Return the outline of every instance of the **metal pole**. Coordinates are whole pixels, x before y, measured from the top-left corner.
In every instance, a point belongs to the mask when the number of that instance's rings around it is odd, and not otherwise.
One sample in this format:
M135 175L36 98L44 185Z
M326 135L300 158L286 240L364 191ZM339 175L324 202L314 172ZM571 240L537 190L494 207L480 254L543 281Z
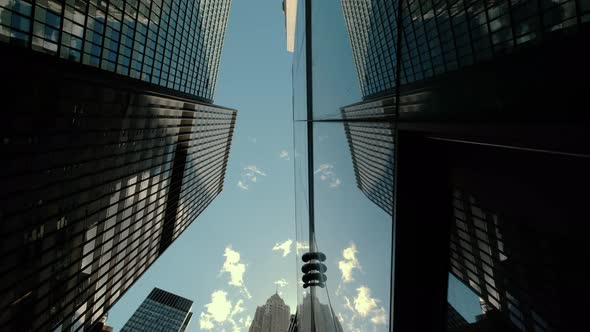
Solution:
M306 121L307 127L308 166L308 182L309 222L309 242L310 252L315 252L316 250L314 241L315 235L314 204L314 183L313 172L314 168L313 149L313 88L312 65L312 17L311 0L305 0L305 22L306 44L306 77L307 117ZM314 310L315 286L310 287L310 320L311 328L310 332L316 332L315 323Z

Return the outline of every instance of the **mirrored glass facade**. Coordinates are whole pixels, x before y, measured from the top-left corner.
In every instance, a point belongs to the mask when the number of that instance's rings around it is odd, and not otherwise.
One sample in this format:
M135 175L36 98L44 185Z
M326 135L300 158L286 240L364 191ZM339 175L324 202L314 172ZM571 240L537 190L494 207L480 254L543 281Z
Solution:
M231 0L201 0L197 1L181 0L69 0L65 1L49 0L1 0L0 5L0 41L54 55L61 58L106 70L195 96L209 102L213 100L220 58Z
M0 331L85 331L92 327L217 196L222 190L236 117L236 110L160 92L153 85L95 68L79 65L37 52L0 43L1 77L12 80L2 91L2 133L0 174L2 186L0 194Z
M304 274L302 256L309 252L322 252L326 257L325 286L299 287L297 312L290 331L387 331L389 327L391 280L391 258L393 226L391 214L393 191L393 134L389 116L376 105L372 107L344 108L363 100L341 1L300 1L298 7L293 72L295 155L295 181L298 270L300 280L319 271ZM381 178L382 174L389 176L390 183ZM367 192L358 189L361 185Z
M165 291L158 288L154 288L122 328L121 332L149 332L153 331L172 332L182 332L186 331L192 317L191 309L193 301Z
M586 1L556 1L548 0L536 1L520 0L514 1L420 0L398 1L368 0L342 0L342 6L363 97L369 97L392 92L396 84L397 59L401 56L399 83L403 85L431 78L450 71L480 63L511 53L518 49L542 42L544 38L551 38L551 33L560 30L576 30L577 26L590 20L590 4ZM396 44L397 37L401 37L401 45Z
M315 307L329 306L332 325L353 331L567 331L585 323L581 300L573 294L587 285L570 266L590 253L580 233L584 227L574 220L585 217L580 191L590 183L586 168L590 166L589 117L574 104L583 103L584 86L578 78L590 75L589 53L584 46L590 35L588 1L396 1L362 0L320 1L300 0L298 6L293 73L297 231L301 257L306 252L323 252L327 256L325 273L327 284L300 289L298 312L292 327L300 331L325 331ZM299 271L300 279L309 272ZM310 297L308 308L302 305Z

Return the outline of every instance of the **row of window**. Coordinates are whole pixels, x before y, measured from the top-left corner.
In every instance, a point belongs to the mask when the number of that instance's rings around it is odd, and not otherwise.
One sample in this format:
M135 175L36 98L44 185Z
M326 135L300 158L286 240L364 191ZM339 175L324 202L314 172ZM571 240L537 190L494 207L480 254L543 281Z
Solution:
M68 1L64 4L51 0L39 0L32 3L21 1L3 2L0 8L0 39L6 42L19 43L39 51L58 55L65 58L188 93L212 100L219 61L219 56L229 8L229 1L217 2L201 7L199 2L179 1L156 2L152 5L134 1L112 1L107 4L101 1Z
M401 84L407 84L490 59L496 56L511 52L513 48L541 39L543 35L552 31L566 29L573 26L590 21L590 2L582 1L578 4L573 0L557 1L543 0L538 3L523 0L488 3L482 0L467 2L463 0L436 0L404 2L400 21L397 11L397 4L391 2L375 1L366 2L346 0L342 3L362 91L364 96L391 90L395 84L395 58L401 55ZM395 42L398 27L402 27L402 55L397 52Z

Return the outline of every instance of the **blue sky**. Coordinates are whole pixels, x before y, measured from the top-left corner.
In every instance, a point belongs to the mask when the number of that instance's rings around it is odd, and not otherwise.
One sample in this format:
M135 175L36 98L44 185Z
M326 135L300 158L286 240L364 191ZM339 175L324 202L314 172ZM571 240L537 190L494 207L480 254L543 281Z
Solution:
M306 200L298 202L296 219L295 192L303 187L294 185L294 161L305 164L305 154L296 155L293 149L293 127L291 75L292 55L286 51L284 19L280 0L234 0L231 7L214 103L239 110L223 191L109 312L108 324L119 330L155 286L193 300L193 318L188 331L247 331L257 306L263 304L277 289L294 313L304 293L297 281L296 247L306 243ZM390 285L391 217L371 202L357 189L347 141L341 123L316 124L314 138L315 151L313 175L315 179L317 241L320 249L327 255L329 293L335 312L346 331L386 331L388 326ZM360 93L339 0L315 2L317 12L325 14L326 20L318 21L317 50L314 60L315 108L319 117L337 114L340 107L360 100ZM325 291L319 295L321 302L327 302ZM296 235L296 226L304 232ZM307 181L301 175L296 181Z
M110 311L108 324L119 330L153 287L159 287L193 300L193 318L188 331L200 331L201 312L215 325L211 331L232 330L233 326L225 312L230 302L235 323L245 326L248 315L253 317L256 306L264 303L275 291L275 281L282 280L288 284L279 288L285 300L295 308L296 267L293 253L283 257L284 251L272 251L276 243L295 239L292 143L291 80L292 55L286 51L284 21L280 1L248 0L234 0L230 12L215 98L216 104L239 109L223 192L205 210ZM215 306L204 307L212 301L212 295L215 300ZM242 270L242 284L239 277ZM236 262L237 253L241 258ZM225 262L226 272L222 272ZM237 184L242 183L244 190Z

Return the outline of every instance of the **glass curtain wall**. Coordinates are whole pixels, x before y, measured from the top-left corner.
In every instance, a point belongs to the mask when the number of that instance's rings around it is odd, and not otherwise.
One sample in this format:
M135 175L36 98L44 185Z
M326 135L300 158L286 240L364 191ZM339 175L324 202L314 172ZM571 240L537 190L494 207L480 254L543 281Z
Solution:
M297 248L299 281L304 277L302 256L309 252L322 252L326 257L325 285L298 288L297 327L302 331L388 331L390 318L393 215L393 129L390 115L381 107L347 109L347 105L362 102L364 94L352 43L345 17L348 3L344 1L300 1L298 5L296 37L293 71L294 109L295 175L297 204Z
M572 248L571 252L589 252L580 246L572 217L584 214L574 203L580 199L570 188L589 182L581 170L589 153L584 141L587 117L568 105L581 97L581 85L568 78L567 72L588 73L588 64L580 42L587 36L590 5L587 0L492 1L466 0L300 0L298 6L293 75L297 213L298 271L300 279L307 276L302 259L306 252L323 252L327 269L315 265L327 279L324 285L299 288L298 327L304 331L384 331L402 326L407 329L463 331L489 328L507 331L551 331L573 325L578 316L564 273L564 263L573 258L560 248ZM548 233L551 213L565 226L559 238ZM497 175L499 171L507 173L501 182ZM549 301L548 288L557 300ZM536 220L534 227L522 220ZM553 250L540 243L554 243ZM393 314L393 298L399 305ZM550 205L552 212L540 213Z

